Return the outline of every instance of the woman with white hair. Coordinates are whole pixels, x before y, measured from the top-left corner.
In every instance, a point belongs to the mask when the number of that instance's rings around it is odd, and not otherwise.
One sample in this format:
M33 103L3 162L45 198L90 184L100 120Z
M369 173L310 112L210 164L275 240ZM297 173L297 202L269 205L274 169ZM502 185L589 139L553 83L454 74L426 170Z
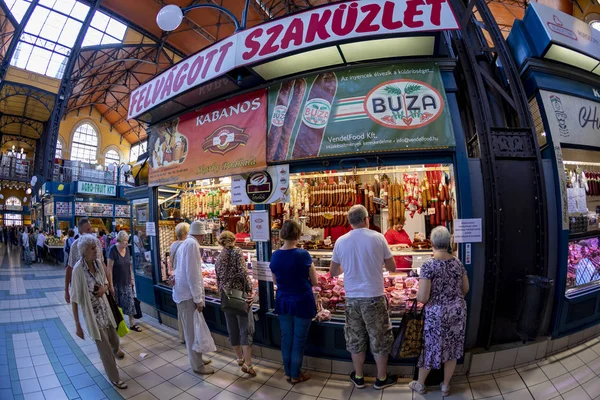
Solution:
M426 393L425 382L431 369L440 369L444 364L444 379L440 386L443 396L449 396L449 385L456 366L457 360L463 356L467 313L465 297L469 290L469 283L466 271L462 263L449 252L451 235L447 228L440 226L432 230L430 239L433 246L433 257L424 263L421 269L417 300L425 304L424 345L417 365L419 369L418 381L411 381L408 387L420 394Z
M126 389L127 385L120 378L115 359L124 357L123 351L119 349L120 343L116 330L117 325L106 297L108 290L108 280L102 266L97 258L97 239L91 235L82 235L78 240L77 244L82 257L75 265L72 273L71 288L71 304L76 327L76 334L79 338L84 339L84 334L80 323L78 311L82 310L88 333L96 345L107 376L113 385L120 389Z
M121 230L117 235L117 243L110 248L108 254L108 262L107 266L114 288L114 296L117 304L122 310L124 315L129 315L129 325L131 330L138 332L142 331L141 327L135 323L134 315L136 314L135 310L134 295L134 279L131 254L128 247L129 235L125 230Z

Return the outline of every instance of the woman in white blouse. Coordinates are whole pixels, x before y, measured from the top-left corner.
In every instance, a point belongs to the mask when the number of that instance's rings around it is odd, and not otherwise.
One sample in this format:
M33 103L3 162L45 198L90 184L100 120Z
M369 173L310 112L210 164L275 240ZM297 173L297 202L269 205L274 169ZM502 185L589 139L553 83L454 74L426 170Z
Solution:
M84 340L84 335L79 318L79 307L81 307L89 336L94 340L107 375L112 384L119 389L126 389L127 385L120 379L115 357L124 358L124 353L119 347L120 343L116 330L117 326L106 296L108 289L108 281L104 270L97 260L97 239L91 235L82 235L77 242L82 258L74 266L71 283L72 290L71 297L72 309L76 327L76 335Z

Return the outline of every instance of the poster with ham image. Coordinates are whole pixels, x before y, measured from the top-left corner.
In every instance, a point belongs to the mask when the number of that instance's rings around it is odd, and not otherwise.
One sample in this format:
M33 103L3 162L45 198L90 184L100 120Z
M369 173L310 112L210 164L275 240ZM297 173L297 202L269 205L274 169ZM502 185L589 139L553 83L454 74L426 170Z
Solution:
M321 73L315 76L287 81L269 88L269 129L267 139L267 161L274 162L361 153L448 148L455 146L455 139L439 67L431 62L402 65L390 65Z
M251 172L266 169L266 124L267 100L266 89L253 92L231 98L183 115L151 129L148 147L150 152L149 185L154 186Z

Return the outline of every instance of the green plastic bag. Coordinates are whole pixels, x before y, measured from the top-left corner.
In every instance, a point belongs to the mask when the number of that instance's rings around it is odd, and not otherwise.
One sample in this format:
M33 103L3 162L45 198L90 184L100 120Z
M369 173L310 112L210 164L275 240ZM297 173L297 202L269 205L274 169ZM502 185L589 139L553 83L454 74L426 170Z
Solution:
M117 329L117 333L119 337L123 337L127 335L130 331L126 324L124 319L124 315L122 310L119 306L119 311L122 317L123 317L119 323Z

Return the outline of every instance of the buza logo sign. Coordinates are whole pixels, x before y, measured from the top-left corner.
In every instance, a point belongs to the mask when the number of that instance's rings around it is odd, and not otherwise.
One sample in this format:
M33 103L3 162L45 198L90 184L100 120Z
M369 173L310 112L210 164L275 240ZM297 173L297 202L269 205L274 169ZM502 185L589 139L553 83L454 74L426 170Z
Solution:
M305 124L311 128L318 129L323 128L327 125L331 111L332 106L330 102L324 99L320 98L316 98L310 100L305 104L303 112L302 119Z
M203 142L202 147L205 152L208 151L215 154L219 154L223 155L235 149L241 145L246 145L250 137L244 133L245 129L237 127L233 125L225 125L218 128L207 137Z
M282 105L277 105L274 109L271 121L272 125L279 127L283 126L285 119L285 118L287 111L287 107Z
M364 107L367 114L373 121L383 126L396 129L412 129L422 127L436 120L442 113L444 106L441 94L435 89L426 83L414 80L401 79L383 83L372 90L365 98Z

